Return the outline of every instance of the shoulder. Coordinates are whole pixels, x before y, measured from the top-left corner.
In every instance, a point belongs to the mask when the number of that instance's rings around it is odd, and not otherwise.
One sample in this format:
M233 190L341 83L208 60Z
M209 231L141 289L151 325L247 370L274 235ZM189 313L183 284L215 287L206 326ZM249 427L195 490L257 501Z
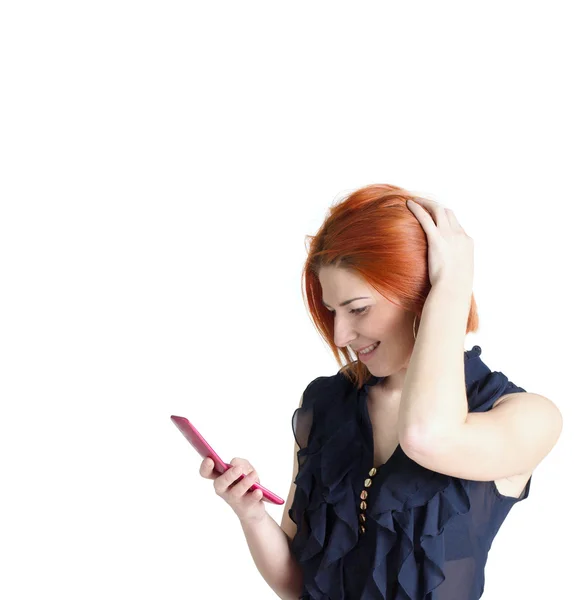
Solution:
M470 351L465 352L465 380L469 412L483 412L488 411L504 401L512 394L527 392L525 389L513 383L504 372L497 370L492 370L481 358L482 349L478 346L474 346Z
M349 391L353 386L353 385L349 378L344 375L342 371L340 371L332 375L326 376L319 376L311 381L307 386L304 393L309 395L316 394L323 394L327 392L342 392Z
M327 433L338 427L340 423L352 420L355 413L356 404L353 400L355 396L353 383L340 372L333 375L317 377L308 384L303 395L301 408L297 410L309 416L315 423L315 427Z

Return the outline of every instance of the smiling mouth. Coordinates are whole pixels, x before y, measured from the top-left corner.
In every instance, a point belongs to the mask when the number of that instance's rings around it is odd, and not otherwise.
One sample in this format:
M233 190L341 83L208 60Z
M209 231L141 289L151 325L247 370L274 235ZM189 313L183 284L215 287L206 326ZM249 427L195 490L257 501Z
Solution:
M373 347L370 351L366 353L367 355L371 353L379 347L380 343L381 342L376 342ZM362 350L357 350L356 353L360 355L364 354L363 353ZM368 346L365 348L369 348L374 345L371 345L372 346Z

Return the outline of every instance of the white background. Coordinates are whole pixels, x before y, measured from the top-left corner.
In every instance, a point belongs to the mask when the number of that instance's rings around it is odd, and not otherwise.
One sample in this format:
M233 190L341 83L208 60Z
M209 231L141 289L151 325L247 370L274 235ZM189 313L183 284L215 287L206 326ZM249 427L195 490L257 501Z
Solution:
M374 182L398 185L451 208L475 244L475 295L480 315L480 330L466 337L465 348L481 345L483 361L521 387L554 400L565 418L562 438L533 474L530 497L512 510L494 542L487 562L485 600L563 598L570 590L572 522L570 514L572 329L571 325L573 112L571 58L574 50L568 2L400 2L216 2L3 2L0 11L0 176L1 562L1 598L117 599L276 598L256 569L235 514L198 472L201 459L169 419L171 414L189 417L225 460L244 456L258 469L262 484L286 499L292 479L293 436L290 419L308 382L339 368L305 311L301 287L306 235L316 233L333 202L355 189ZM279 524L284 506L265 505Z

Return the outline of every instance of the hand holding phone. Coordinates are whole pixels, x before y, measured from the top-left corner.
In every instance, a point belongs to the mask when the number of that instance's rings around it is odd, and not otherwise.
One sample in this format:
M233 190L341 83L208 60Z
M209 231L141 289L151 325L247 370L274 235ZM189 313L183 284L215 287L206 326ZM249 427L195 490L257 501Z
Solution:
M214 486L216 493L225 499L233 508L241 520L254 512L259 516L256 511L252 511L251 503L260 504L259 499L281 505L284 504L284 500L258 483L259 479L256 472L248 461L244 459L232 459L232 465L224 462L187 418L172 415L171 420L189 442L204 459L200 468L200 475L215 480ZM230 469L236 466L240 468L236 474ZM213 468L209 462L213 460Z
M224 474L219 474L214 468L214 461L208 457L202 461L199 474L208 479L214 480L214 487L216 494L225 500L232 508L242 523L256 523L261 521L267 513L264 505L261 501L263 494L261 490L253 488L254 481L259 481L257 473L247 459L237 458L232 459L230 468Z

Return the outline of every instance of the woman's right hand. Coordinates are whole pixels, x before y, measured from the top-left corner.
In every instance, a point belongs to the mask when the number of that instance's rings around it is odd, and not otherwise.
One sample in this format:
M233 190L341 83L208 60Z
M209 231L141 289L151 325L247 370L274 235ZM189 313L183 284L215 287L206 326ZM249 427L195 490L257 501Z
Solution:
M260 522L267 512L262 500L263 494L261 490L248 491L255 482L260 483L257 473L249 461L241 458L233 458L229 463L233 466L221 474L214 470L214 461L207 456L201 463L199 472L201 476L214 481L214 487L216 494L224 499L231 507L241 522L246 523ZM241 475L246 475L240 480Z

